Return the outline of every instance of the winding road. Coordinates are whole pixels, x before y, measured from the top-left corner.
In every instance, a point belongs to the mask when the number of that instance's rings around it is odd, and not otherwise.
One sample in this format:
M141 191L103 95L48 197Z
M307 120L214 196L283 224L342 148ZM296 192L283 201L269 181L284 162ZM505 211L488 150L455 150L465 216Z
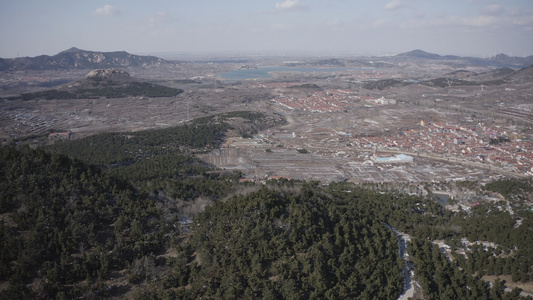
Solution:
M411 278L411 273L405 258L409 256L407 252L407 246L406 242L410 241L411 237L407 234L399 231L387 224L386 223L386 227L394 233L398 240L399 248L398 252L400 257L404 260L403 275L404 273L404 289L402 294L398 298L398 300L406 300L414 296L414 284L419 284Z

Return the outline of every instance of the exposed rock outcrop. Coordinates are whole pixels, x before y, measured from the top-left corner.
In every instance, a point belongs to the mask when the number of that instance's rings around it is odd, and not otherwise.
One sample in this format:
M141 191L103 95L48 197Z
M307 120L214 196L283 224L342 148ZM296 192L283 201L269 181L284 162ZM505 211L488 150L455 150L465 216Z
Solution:
M86 75L87 80L88 79L126 79L130 78L130 74L127 72L123 70L115 68L111 68L113 69L97 69L90 72Z

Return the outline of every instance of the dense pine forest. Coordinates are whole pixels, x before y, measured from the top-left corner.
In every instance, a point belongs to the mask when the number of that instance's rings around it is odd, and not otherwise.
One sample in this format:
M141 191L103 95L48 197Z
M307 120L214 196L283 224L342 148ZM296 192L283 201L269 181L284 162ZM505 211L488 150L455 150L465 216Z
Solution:
M158 85L144 82L132 82L119 86L106 86L98 88L82 88L74 90L61 90L55 89L37 92L28 93L24 93L19 96L14 96L7 98L10 100L15 100L20 99L26 101L40 99L50 100L59 99L88 99L109 98L140 97L173 97L183 92L183 90Z
M343 181L325 186L316 181L272 180L263 183L238 183L239 173L218 170L196 158L195 154L219 147L233 127L231 119L244 119L250 127L246 135L269 124L269 117L259 113L236 112L202 118L177 127L132 133L108 133L34 149L22 145L0 147L0 299L132 298L137 299L396 299L403 291L404 277L402 269L406 263L398 254L399 244L393 229L411 235L407 248L424 299L519 299L519 289L504 293L504 282L498 279L489 285L483 276L510 276L513 282L527 283L533 281L533 211L525 204L533 191L533 180L501 180L481 187L478 183L467 183L470 187L501 195L507 200L480 204L468 210L449 211L431 198L412 195L397 191L384 191L376 185L357 185ZM441 240L451 247L451 255L445 255L434 240ZM489 244L464 245L464 238Z

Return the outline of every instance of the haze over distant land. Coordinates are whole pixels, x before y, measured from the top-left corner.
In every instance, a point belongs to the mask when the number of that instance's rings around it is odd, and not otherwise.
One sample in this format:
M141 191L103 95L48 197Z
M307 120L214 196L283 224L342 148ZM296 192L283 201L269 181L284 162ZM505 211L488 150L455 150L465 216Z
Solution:
M197 54L167 54L168 60L153 56L142 56L131 54L125 51L104 52L84 50L73 47L52 56L42 55L32 57L0 58L0 71L45 70L116 68L152 67L157 66L178 66L189 59L198 62L209 62L209 60L201 61L202 57L208 59L210 55L215 55L215 62L244 62L248 59L234 59L238 54L212 53ZM414 60L419 62L426 61L439 62L447 65L496 67L515 68L524 68L533 64L533 56L523 57L511 57L501 53L487 58L463 57L452 55L443 56L417 49L392 56L367 57L371 60L379 59L383 63L388 63L392 64ZM310 64L317 66L329 66L346 67L345 63L336 59L318 60ZM374 67L373 62L368 63ZM175 61L174 59L183 61ZM295 66L299 64L291 64Z
M209 52L273 54L377 55L396 54L419 48L436 54L486 57L501 53L521 57L533 54L533 2L528 0L463 1L455 0L442 2L414 0L366 1L354 0L288 0L254 1L235 0L223 1L158 1L135 3L123 0L104 2L28 1L3 2L0 14L0 57L9 58L47 54L53 55L73 46L102 51L126 50L131 53L176 53Z

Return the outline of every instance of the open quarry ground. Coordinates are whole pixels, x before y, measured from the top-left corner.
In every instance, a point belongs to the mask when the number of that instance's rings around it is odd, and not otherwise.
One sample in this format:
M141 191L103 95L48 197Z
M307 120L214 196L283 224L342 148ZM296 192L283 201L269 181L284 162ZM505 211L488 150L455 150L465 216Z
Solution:
M293 149L281 148L273 148L272 152L266 153L265 149L255 148L231 148L217 150L210 154L201 157L206 161L222 168L240 170L248 177L260 180L270 176L276 176L289 177L295 179L318 180L325 182L344 180L356 182L410 182L414 183L427 182L430 178L438 180L456 180L460 178L472 180L482 180L491 176L498 176L497 172L490 172L486 169L477 167L466 167L460 164L437 162L422 158L417 158L411 163L383 164L373 163L368 157L371 153L354 150L341 153L333 152L312 153L302 154Z

